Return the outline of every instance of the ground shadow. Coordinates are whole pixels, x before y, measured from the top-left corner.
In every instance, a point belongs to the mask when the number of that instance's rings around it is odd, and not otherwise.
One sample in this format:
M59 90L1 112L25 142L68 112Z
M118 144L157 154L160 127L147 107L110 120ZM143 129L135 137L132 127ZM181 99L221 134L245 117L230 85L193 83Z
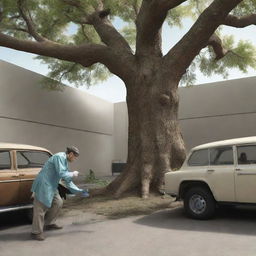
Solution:
M10 241L26 241L31 240L30 233L25 231L21 232L9 233L0 234L0 240L1 242Z
M14 211L12 212L0 213L0 231L2 230L6 230L6 229L19 226L26 225L30 224L26 216L25 212L21 211Z
M14 232L10 232L6 233L6 232L2 234L0 232L0 244L1 242L10 241L27 241L31 240L31 238L30 231L26 230L22 229L24 230L19 230ZM93 233L93 231L87 230L65 230L63 231L57 231L45 232L45 237L50 238L48 237L53 237L70 236L71 234L86 233Z
M135 221L138 224L150 226L158 228L162 228L178 230L196 231L205 232L212 232L234 234L256 235L256 208L248 208L248 207L229 209L231 208L222 208L218 209L215 218L210 220L196 220L190 219L185 216L183 208L181 207L174 209L169 209L163 210L141 218Z

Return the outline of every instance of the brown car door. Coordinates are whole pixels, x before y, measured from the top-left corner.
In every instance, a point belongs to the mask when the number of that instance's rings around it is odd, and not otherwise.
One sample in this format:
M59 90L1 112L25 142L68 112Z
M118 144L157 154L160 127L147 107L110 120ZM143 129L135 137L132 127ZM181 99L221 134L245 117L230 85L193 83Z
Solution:
M0 207L4 207L13 205L18 204L19 200L19 188L20 182L19 175L13 164L14 155L14 151L5 150L1 150L0 153Z
M31 194L32 196L31 190L32 184L35 178L43 166L50 156L51 155L47 152L43 151L22 150L18 151L17 149L16 154L16 158L17 170L19 175L20 181L20 192L19 201L21 204L25 204L31 202Z

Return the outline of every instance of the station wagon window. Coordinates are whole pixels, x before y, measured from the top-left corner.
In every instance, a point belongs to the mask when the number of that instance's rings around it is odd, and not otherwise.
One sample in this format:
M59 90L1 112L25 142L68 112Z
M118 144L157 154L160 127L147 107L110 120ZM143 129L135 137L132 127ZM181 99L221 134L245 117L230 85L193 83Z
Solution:
M210 151L210 164L213 165L233 165L234 161L233 160L233 151L232 147L220 147L216 148L211 148Z
M191 166L204 166L208 165L209 161L208 153L208 149L203 149L205 150L198 150L193 152L188 161L188 165Z
M41 151L17 151L17 164L18 168L35 168L42 167L47 160L48 160L51 155L47 152Z
M245 146L238 146L237 149L237 154L238 164L256 164L256 145L247 145Z
M9 151L1 151L0 154L0 170L7 169L11 169L11 162L10 155Z

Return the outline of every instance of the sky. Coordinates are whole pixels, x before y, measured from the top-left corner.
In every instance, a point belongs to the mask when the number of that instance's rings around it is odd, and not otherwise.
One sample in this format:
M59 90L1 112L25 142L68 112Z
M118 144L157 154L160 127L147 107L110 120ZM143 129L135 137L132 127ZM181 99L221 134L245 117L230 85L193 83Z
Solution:
M86 85L79 89L108 101L115 103L125 101L126 95L126 90L124 84L121 79L116 76L112 75L107 81L100 83L96 85L92 86L88 89ZM21 52L14 50L6 48L0 47L0 59L14 64L24 68L35 72L43 75L47 75L48 71L47 65L41 64L39 60L34 59L35 55L28 53ZM168 51L189 29L192 24L190 20L183 20L183 27L182 29L175 27L171 28L166 24L164 24L163 29L163 54L167 53ZM227 35L229 34L234 35L237 40L242 39L251 41L256 47L256 38L255 36L256 26L251 26L241 29L232 28L228 27L224 27L223 33ZM208 83L225 80L221 76L215 75L210 77L206 77L198 71L196 71L197 75L197 79L196 84L201 84ZM248 73L243 73L235 69L230 71L228 79L234 79L252 76L256 76L256 70L248 69ZM117 20L114 24L117 29L118 29L122 26L121 22ZM73 84L68 84L71 86Z

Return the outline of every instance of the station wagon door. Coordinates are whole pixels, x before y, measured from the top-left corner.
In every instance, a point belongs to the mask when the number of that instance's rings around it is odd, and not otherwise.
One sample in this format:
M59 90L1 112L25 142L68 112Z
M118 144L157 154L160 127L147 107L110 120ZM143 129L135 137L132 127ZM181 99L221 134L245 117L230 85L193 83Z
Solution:
M28 150L22 150L18 151L17 149L16 154L16 158L17 170L19 174L20 182L20 197L19 199L21 204L29 203L31 200L31 190L32 184L35 178L43 166L45 162L49 159L50 155L49 153L44 151Z
M19 188L20 182L17 171L15 169L13 163L13 152L8 150L1 150L0 153L0 208L17 204L19 199Z
M256 145L242 145L236 147L236 156L235 181L236 202L247 203L256 203Z
M210 163L209 167L207 171L207 180L209 184L213 190L214 194L216 200L220 201L231 202L235 201L235 196L234 173L234 161L233 146L223 146L209 149L210 157Z

